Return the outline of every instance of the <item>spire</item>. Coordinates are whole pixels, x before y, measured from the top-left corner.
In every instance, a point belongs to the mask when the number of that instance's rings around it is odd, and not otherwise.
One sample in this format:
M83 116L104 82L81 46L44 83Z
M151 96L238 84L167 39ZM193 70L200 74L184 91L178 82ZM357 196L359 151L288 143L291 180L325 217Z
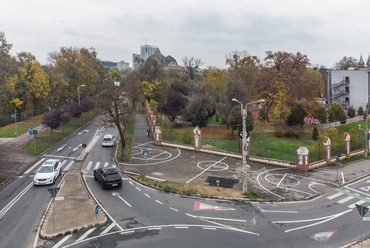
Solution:
M358 62L359 67L364 67L364 65L365 65L363 60L362 53L360 57L359 64Z
M368 68L370 68L370 54L369 54L366 65L367 65Z

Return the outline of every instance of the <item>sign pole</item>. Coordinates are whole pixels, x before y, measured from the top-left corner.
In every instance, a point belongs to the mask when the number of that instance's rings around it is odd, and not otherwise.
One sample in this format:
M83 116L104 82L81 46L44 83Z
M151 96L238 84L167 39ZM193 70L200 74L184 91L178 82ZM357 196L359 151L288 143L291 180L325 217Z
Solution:
M53 197L54 205L54 213L53 216L54 214L53 221L53 226L55 230L55 196ZM55 192L55 188L53 188L54 194L55 195L56 195Z

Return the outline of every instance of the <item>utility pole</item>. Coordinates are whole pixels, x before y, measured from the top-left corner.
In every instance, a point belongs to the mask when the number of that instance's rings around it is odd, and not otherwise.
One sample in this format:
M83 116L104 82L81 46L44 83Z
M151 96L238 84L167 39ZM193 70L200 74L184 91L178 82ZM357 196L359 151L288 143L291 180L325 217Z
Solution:
M368 121L369 107L369 103L367 103L365 113L366 117L365 115L365 154L364 158L366 159L367 158L368 150L369 149L368 146Z

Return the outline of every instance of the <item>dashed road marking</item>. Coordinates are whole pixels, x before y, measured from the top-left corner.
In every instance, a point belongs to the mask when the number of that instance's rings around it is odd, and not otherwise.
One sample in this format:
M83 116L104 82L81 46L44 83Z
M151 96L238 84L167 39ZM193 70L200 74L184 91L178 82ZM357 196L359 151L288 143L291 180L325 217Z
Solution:
M85 232L80 238L75 241L78 242L79 242L83 240L97 228L95 227L93 228L92 228Z
M157 200L155 200L156 202L162 205L163 205L163 203Z
M328 197L326 198L330 200L331 200L339 196L343 195L343 193L341 192L339 192L335 194Z

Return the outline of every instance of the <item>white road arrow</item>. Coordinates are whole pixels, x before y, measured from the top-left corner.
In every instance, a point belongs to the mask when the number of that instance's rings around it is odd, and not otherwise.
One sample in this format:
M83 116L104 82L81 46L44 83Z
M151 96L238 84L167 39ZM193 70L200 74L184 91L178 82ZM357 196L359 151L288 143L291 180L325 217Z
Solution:
M75 150L79 149L79 147L82 147L82 144L79 144L77 147L73 148L73 151L77 151Z
M315 239L315 240L320 242L324 242L324 243L330 240L330 238L331 238L337 234L338 230L329 230L327 231L316 233L310 236L311 238Z
M78 133L78 135L82 135L81 134L89 132L89 130L83 130L83 131Z
M58 151L56 152L58 152L64 149L65 148L67 144L64 145L56 150Z
M369 191L370 190L370 186L365 186L367 187L361 187L360 189L364 191Z

